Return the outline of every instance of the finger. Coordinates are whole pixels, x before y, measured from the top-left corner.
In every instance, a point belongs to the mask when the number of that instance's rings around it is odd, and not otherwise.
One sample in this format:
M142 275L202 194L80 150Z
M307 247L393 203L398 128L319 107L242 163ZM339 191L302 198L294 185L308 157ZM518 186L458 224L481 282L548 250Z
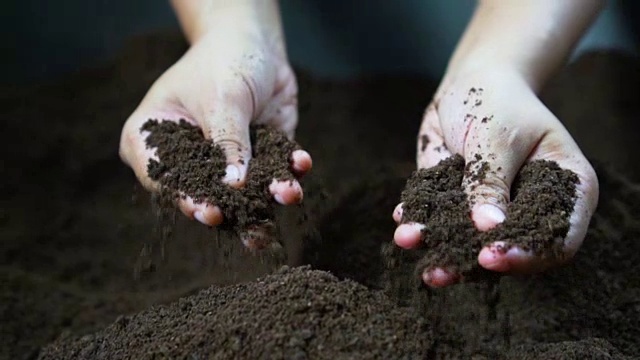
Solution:
M252 91L245 82L233 77L232 79L220 82L220 87L212 86L207 90L207 94L211 94L211 100L201 101L184 101L187 108L194 116L196 121L200 124L205 138L211 139L213 143L221 148L226 158L226 174L222 181L236 188L244 186L249 163L251 159L250 124L256 109L253 98Z
M291 154L292 170L296 176L301 177L311 170L312 166L312 159L309 153L303 150L296 150Z
M149 118L160 119L172 119L167 121L174 121L180 118L186 119L188 121L194 123L192 120L177 111L167 112L155 110L151 110L148 106L148 102L144 102L131 116L125 124L121 137L120 154L124 161L133 169L136 176L144 187L149 191L156 192L160 191L160 184L156 181L152 180L148 175L148 168L150 160L159 161L156 151L156 149L147 147L146 143L146 139L149 135L149 131L139 131L142 126ZM192 198L184 196L181 194L176 201L176 204L183 213L188 217L209 226L216 226L223 222L223 218L222 213L218 207L205 203L195 203Z
M298 121L297 94L298 89L294 74L287 66L284 70L278 72L278 78L275 84L281 84L275 90L272 98L256 120L256 124L269 124L284 132L290 140L293 140L295 131ZM292 171L299 177L304 176L307 172L311 170L312 164L311 156L305 150L296 150L291 154Z
M269 189L275 200L279 203L283 205L299 204L303 198L303 191L301 186L298 181L294 180L286 181L279 181L274 179L272 183L270 184Z
M394 240L397 246L407 249L417 248L421 243L422 231L424 229L424 225L416 223L405 223L407 224L402 224L397 227L394 234Z
M134 172L138 180L147 191L156 192L160 190L160 184L152 180L148 175L148 165L150 160L159 161L155 149L147 148L145 142L148 133L140 133L141 122L129 119L125 124L121 135L119 153L121 158Z
M436 106L432 104L427 109L419 132L417 150L417 164L418 168L429 168L436 165L441 161L453 155L446 146L442 132Z
M141 104L126 121L121 134L119 152L121 158L127 165L131 167L139 181L147 190L154 192L159 191L160 187L159 183L151 179L148 175L148 168L150 160L159 161L156 149L147 147L146 140L150 133L147 131L141 131L142 125L150 119L156 119L160 121L176 121L183 119L188 122L195 124L196 123L184 114L178 111L163 111L156 101L145 98Z
M480 252L478 256L478 261L481 266L488 270L498 272L514 274L531 274L541 272L564 261L565 260L551 257L544 257L536 256L533 252L524 250L519 247L508 247L506 243L501 241L497 241L488 246L484 247Z
M202 202L203 203L196 203L191 197L187 196L185 197L179 197L177 204L180 210L189 218L194 219L207 226L219 226L223 221L223 214L219 207Z
M560 168L569 170L575 173L579 179L576 184L575 201L573 211L569 218L570 227L564 241L564 252L566 258L571 258L577 251L585 238L589 224L597 206L599 194L599 187L597 175L592 167L570 135L564 128L546 136L532 156L532 160L544 159L554 161L558 164Z
M397 205L393 212L392 217L399 226L402 220L403 209L402 208L403 203L401 203Z
M565 239L555 239L559 242L563 242L563 257L546 256L537 256L533 252L524 250L518 247L507 247L504 242L496 242L482 249L478 257L480 265L490 270L502 272L525 274L540 272L566 262L572 258L579 248L586 234L590 219L594 212L597 205L598 193L598 184L597 177L593 169L569 135L563 130L558 129L544 138L531 156L531 160L551 160L557 162L561 168L573 171L578 177L579 181L576 185L576 200L573 211L569 219L570 227Z
M436 288L440 288L452 285L459 282L462 279L459 275L449 272L444 269L440 268L425 270L422 275L422 279L425 284L431 287Z
M298 88L295 76L290 67L281 67L277 73L277 77L275 82L276 86L267 104L259 115L256 120L256 124L267 124L273 126L286 133L290 140L294 139L295 130L298 122L298 113L297 100Z
M472 219L479 231L487 231L505 220L506 207L510 199L510 187L522 165L543 135L540 126L530 127L520 125L516 129L512 124L511 120L503 117L486 115L481 117L469 114L466 123L468 128L463 148L466 165L463 185L470 202Z

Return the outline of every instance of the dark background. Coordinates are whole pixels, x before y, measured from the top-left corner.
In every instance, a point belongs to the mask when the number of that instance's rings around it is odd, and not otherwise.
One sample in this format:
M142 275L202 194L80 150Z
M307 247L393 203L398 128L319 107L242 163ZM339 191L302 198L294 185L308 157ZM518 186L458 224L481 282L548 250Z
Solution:
M308 69L319 75L344 78L369 73L417 73L439 78L456 43L473 11L475 0L402 0L398 1L370 0L282 0L281 5L290 56L293 63ZM45 79L84 67L104 62L122 47L127 38L161 29L178 29L178 25L167 0L67 0L63 1L15 0L4 6L8 18L3 22L6 48L4 83L22 83ZM635 26L632 15L640 12L636 1L609 1L608 6L578 47L577 54L592 48L614 48L632 52L634 48L631 28Z

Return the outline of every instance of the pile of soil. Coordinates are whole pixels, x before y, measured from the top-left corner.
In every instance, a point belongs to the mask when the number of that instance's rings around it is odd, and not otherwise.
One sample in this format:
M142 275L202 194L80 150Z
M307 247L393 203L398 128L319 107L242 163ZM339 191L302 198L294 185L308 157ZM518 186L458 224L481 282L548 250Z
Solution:
M503 252L515 245L542 257L562 257L563 243L556 240L565 238L570 226L569 218L574 209L577 175L569 170L561 169L556 162L538 160L525 164L514 180L512 187L511 201L508 205L505 221L489 231L481 232L476 229L471 218L470 210L475 200L468 198L464 190L463 177L480 182L490 170L489 164L478 155L476 159L466 164L462 156L456 155L442 161L433 168L416 170L410 178L402 194L403 210L402 223L416 222L425 225L422 234L423 249L417 251L424 254L416 270L421 273L426 269L441 267L462 275L463 279L468 280L491 273L482 271L477 262L477 256L482 248L496 241L504 242Z
M0 125L0 142L6 173L1 184L0 247L0 358L31 359L69 351L99 351L104 342L92 350L89 345L104 337L116 345L121 326L129 331L149 329L158 337L178 332L188 319L190 338L176 337L198 348L193 339L228 341L240 338L192 331L217 326L201 319L242 320L235 329L272 336L275 351L317 351L306 342L336 344L322 351L332 357L340 347L383 357L388 348L366 346L368 339L394 345L419 357L426 352L430 358L581 358L621 359L638 355L640 305L640 221L640 188L628 180L637 174L637 161L629 161L635 138L615 136L600 124L611 115L624 133L636 133L640 108L628 96L640 83L638 60L610 53L587 55L554 79L543 98L570 129L599 128L598 137L576 137L587 156L618 168L624 176L604 167L598 167L601 189L600 204L581 250L570 265L531 277L503 277L498 284L467 283L437 291L425 290L413 274L420 257L388 245L382 257L379 248L390 243L395 225L390 215L413 168L419 121L437 82L411 77L382 77L342 83L317 80L298 71L300 116L297 140L314 157L314 170L304 182L305 206L278 210L281 237L290 265L310 264L314 270L329 270L339 278L305 268L290 269L266 278L280 263L245 251L239 242L178 215L167 237L146 192L140 189L132 173L116 155L122 124L155 79L187 49L180 36L157 35L139 39L110 65L38 86L4 89L1 102L8 115ZM309 300L319 303L313 338L302 328L293 329L292 313L283 305ZM247 303L253 291L268 291L269 284L277 284L273 294L259 298L264 312ZM319 330L332 323L351 324L356 318L360 321L328 334ZM352 317L341 318L333 306L339 301ZM169 337L154 350L176 351ZM387 330L407 334L396 339L384 337ZM190 313L190 309L212 309L210 314ZM354 329L369 329L365 336L354 336ZM230 342L218 351L236 351ZM601 138L615 138L620 141L603 144ZM598 111L584 111L595 103ZM283 309L277 316L270 309Z
M266 358L275 359L406 358L423 357L432 342L425 321L400 309L380 292L373 292L361 285L351 281L341 282L329 273L311 270L307 267L290 269L286 267L274 274L254 282L223 288L212 288L168 306L160 306L130 317L121 318L98 334L52 345L41 358L46 359L74 358L81 359L111 359L204 358L227 359L243 358L250 359Z

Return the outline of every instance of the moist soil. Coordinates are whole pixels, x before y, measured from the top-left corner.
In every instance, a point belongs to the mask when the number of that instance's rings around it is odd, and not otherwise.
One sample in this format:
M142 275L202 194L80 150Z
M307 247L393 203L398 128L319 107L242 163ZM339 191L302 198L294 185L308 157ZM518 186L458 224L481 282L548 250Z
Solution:
M189 196L197 203L205 203L217 205L221 210L225 220L220 228L234 231L241 238L249 236L243 233L248 229L261 228L263 241L253 239L253 244L264 243L277 237L271 230L276 228L275 219L275 202L268 188L274 179L281 181L290 181L295 178L289 169L291 153L299 147L295 142L288 140L285 134L274 129L263 126L252 127L250 133L252 144L252 158L249 164L244 186L240 189L235 189L221 182L225 174L226 160L222 149L205 138L199 128L183 119L177 122L168 120L162 121L150 119L141 128L141 132L149 132L146 142L147 147L155 150L158 159L150 159L147 170L149 177L161 184L160 206L171 206L175 200ZM261 233L252 230L252 234Z
M424 289L414 275L423 254L403 251L390 244L395 225L390 217L412 172L419 121L437 82L411 77L377 77L342 83L318 80L299 70L300 118L297 140L314 157L314 169L303 181L305 207L276 208L275 215L286 258L246 251L236 237L173 214L159 216L152 200L117 156L117 150L122 123L135 108L153 81L187 49L178 35L160 34L134 40L117 59L102 68L84 71L47 84L5 88L1 100L7 116L0 129L4 170L2 186L0 296L0 359L62 358L137 358L156 353L156 358L180 357L184 353L283 358L403 358L620 359L637 357L640 332L640 241L640 194L637 161L632 156L640 109L631 94L640 84L639 60L615 53L588 53L557 76L543 93L543 100L563 120L589 158L597 165L602 197L583 246L570 265L531 277L502 277L498 283L466 283L437 291ZM209 319L230 325L219 327ZM279 270L284 262L293 267Z
M466 280L482 276L493 278L492 273L481 269L477 263L477 256L481 249L497 241L505 243L498 251L506 251L513 245L542 257L562 257L562 243L556 240L565 238L569 228L569 218L574 209L577 177L572 171L560 168L556 162L537 160L524 165L513 183L505 221L489 231L481 232L476 229L471 219L470 209L475 199L469 199L464 190L465 178L472 184L482 181L490 169L489 163L483 160L480 155L466 164L462 156L456 155L442 161L433 168L416 170L409 179L401 197L403 204L403 223L417 222L426 225L422 231L423 257L417 268L418 272L439 267L462 276Z
M144 359L167 358L244 358L249 359L272 358L292 359L323 358L401 358L423 356L431 341L425 322L400 308L381 292L375 292L352 281L341 281L327 272L313 271L306 267L289 268L285 267L275 273L257 281L223 288L210 288L194 296L182 299L166 307L156 307L131 317L123 317L95 336L87 336L74 342L61 342L50 347L42 358L50 359L67 358L104 359L127 358Z

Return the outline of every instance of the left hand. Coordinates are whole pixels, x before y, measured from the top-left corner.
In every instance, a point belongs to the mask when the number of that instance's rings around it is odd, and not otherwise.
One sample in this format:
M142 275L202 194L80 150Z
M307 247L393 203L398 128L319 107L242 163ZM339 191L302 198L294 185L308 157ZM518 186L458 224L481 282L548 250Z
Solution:
M418 138L417 168L429 168L453 154L461 154L468 163L478 154L488 161L492 170L478 186L465 186L468 197L474 196L476 201L471 210L471 217L478 230L485 232L505 220L506 207L510 200L510 189L512 182L524 163L540 159L556 161L562 168L575 172L580 181L576 188L577 197L574 210L570 217L570 229L564 241L564 257L560 259L542 259L515 246L506 252L495 251L503 244L495 243L482 249L478 256L479 265L489 270L507 273L535 273L571 259L581 245L597 203L598 195L598 180L592 167L562 124L539 99L523 77L514 72L498 70L470 72L444 82L425 113ZM402 248L414 248L420 245L423 225L415 223L402 223L402 203L393 212L393 217L399 225L394 234L395 243ZM426 270L422 277L426 284L435 287L448 286L460 280L459 274L452 273L447 269L437 268ZM420 140L425 134L429 140L427 146L423 147ZM483 117L491 120L483 122Z

